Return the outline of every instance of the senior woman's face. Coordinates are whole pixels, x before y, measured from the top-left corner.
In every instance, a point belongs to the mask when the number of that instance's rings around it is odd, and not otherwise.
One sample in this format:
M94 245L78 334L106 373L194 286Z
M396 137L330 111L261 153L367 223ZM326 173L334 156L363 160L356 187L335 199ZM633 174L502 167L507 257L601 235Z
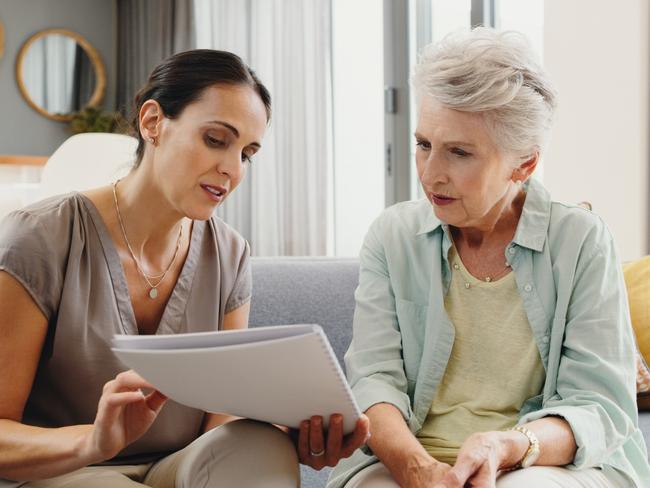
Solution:
M494 220L494 213L500 211L500 204L512 188L512 176L513 172L512 155L504 154L492 141L481 114L457 111L444 107L426 95L420 102L419 119L415 135L417 144L416 157L418 173L424 192L433 205L436 216L443 222L456 227L479 227L486 221Z

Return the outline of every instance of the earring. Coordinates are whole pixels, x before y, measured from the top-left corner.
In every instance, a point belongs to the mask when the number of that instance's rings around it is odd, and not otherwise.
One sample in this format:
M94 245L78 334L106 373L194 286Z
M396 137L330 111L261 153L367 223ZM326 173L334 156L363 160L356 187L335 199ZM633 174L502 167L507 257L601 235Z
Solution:
M148 140L148 142L154 145L155 145L156 142L154 137L149 137Z

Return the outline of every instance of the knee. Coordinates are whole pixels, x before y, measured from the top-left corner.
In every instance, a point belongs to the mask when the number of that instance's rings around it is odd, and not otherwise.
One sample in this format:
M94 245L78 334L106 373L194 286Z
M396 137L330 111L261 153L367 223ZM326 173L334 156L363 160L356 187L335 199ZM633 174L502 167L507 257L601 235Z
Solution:
M497 480L496 488L520 488L525 486L527 488L562 488L562 485L557 484L553 476L549 476L548 468L534 466L527 469L509 472L504 474Z
M271 451L285 455L298 461L298 457L295 446L287 434L276 427L270 424L253 420L237 420L233 422L230 422L214 431L232 442L234 447L260 453Z
M237 420L229 423L203 434L190 447L192 454L185 456L178 467L177 476L177 486L188 486L193 487L212 486L204 480L220 480L219 486L257 486L251 479L267 480L271 486L298 486L300 477L296 450L288 435L269 424L248 420Z
M270 456L274 457L278 459L285 458L293 462L298 463L297 453L294 444L286 433L270 424L251 420L237 420L229 423L213 431L221 437L225 438L232 449L239 451L245 451L248 455L257 456L264 458Z

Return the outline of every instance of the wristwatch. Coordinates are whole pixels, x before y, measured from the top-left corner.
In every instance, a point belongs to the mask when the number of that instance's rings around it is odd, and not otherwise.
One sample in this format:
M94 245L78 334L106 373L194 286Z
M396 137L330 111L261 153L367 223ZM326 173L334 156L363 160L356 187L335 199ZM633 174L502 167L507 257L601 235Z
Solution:
M522 426L517 426L511 430L517 431L525 435L529 441L529 447L520 461L510 468L507 471L531 467L539 457L540 453L540 447L538 438L532 431Z

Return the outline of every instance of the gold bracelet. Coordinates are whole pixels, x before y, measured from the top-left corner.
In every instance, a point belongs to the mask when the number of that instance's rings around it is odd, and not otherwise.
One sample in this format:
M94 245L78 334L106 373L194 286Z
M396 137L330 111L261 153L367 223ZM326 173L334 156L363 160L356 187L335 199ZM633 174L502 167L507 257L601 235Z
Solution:
M540 445L537 436L530 430L522 426L517 426L509 430L517 431L525 435L529 441L529 446L522 458L513 466L502 470L503 471L512 471L532 466L539 457L540 453Z

